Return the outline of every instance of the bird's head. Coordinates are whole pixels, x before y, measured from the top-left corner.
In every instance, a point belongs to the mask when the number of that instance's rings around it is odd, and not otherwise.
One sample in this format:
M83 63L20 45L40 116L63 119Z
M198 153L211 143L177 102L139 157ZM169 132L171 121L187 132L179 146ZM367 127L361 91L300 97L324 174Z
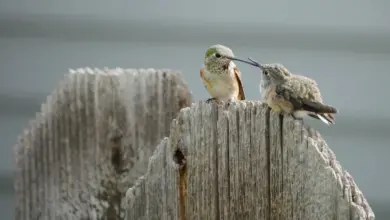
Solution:
M262 79L266 81L269 81L273 83L280 83L285 81L289 79L292 75L287 68L283 65L279 63L261 64L258 62L250 58L248 58L251 62L250 64L252 65L260 68L262 72Z
M228 66L232 60L235 60L246 63L251 64L253 64L249 62L235 57L233 51L229 48L223 45L217 44L218 45L213 45L207 49L204 59L204 63L207 68L211 69L219 68L223 66L229 67Z

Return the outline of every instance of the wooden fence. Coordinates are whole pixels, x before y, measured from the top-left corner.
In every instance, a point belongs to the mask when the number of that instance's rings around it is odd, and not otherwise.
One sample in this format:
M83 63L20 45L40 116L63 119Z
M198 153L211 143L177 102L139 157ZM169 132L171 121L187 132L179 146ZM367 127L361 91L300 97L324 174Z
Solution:
M91 219L126 220L146 219L186 220L193 219L237 219L324 220L375 219L374 214L366 200L347 171L342 169L335 156L318 133L304 125L301 121L275 114L259 102L243 101L228 105L209 104L202 102L192 104L191 94L180 73L169 70L107 69L103 70L86 68L72 71L47 100L40 112L21 136L15 148L16 165L15 186L16 197L15 219Z

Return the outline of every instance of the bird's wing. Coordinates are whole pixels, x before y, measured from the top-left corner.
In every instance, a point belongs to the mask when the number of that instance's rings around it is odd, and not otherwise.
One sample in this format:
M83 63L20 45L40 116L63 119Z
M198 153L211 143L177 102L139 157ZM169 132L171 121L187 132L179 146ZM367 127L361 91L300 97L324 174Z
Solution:
M205 72L206 71L205 67L202 67L200 70L200 76L204 85L205 85L207 91L210 91L211 83L206 77Z
M240 100L245 100L245 94L244 92L242 83L241 78L241 73L237 67L234 67L233 72L234 70L234 73L238 86L239 91L237 99Z
M288 101L293 105L294 110L303 110L316 113L337 113L336 108L322 103L321 99L318 98L319 93L319 89L311 88L311 92L307 92L307 85L297 84L296 83L288 85L282 84L276 86L275 91L278 97Z

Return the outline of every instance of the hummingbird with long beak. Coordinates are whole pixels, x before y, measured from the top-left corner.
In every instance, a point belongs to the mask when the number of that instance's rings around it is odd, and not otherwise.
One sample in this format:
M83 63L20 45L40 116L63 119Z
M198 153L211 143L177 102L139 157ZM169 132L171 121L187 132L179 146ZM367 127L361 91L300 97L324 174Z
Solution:
M272 64L261 64L249 58L253 65L259 67L262 71L262 79L260 83L260 90L263 101L275 112L285 112L291 114L296 118L302 119L303 117L308 116L318 119L328 125L331 124L335 124L335 119L333 114L337 113L337 109L329 105L323 103L322 97L316 81L305 76L292 74L288 69L281 64L276 63Z
M235 58L233 53L231 49L225 46L217 44L212 46L208 48L205 54L204 61L204 66L200 70L200 76L205 87L208 92L211 96L206 102L214 101L212 100L227 102L239 100L245 100L245 94L243 88L243 84L241 78L241 73L233 61L234 60L250 64L252 63L241 59Z

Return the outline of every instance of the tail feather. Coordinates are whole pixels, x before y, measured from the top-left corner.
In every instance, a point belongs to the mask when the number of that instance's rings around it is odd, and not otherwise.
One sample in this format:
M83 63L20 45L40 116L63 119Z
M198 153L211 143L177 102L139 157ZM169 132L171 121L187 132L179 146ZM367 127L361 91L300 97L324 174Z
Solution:
M312 117L320 120L326 124L328 125L333 124L335 124L335 120L333 115L331 114L324 113L320 114L316 113L309 113L308 115Z
M336 113L338 112L336 108L332 106L324 104L320 102L316 102L308 100L303 100L302 103L302 108L307 111L315 112L320 113Z

